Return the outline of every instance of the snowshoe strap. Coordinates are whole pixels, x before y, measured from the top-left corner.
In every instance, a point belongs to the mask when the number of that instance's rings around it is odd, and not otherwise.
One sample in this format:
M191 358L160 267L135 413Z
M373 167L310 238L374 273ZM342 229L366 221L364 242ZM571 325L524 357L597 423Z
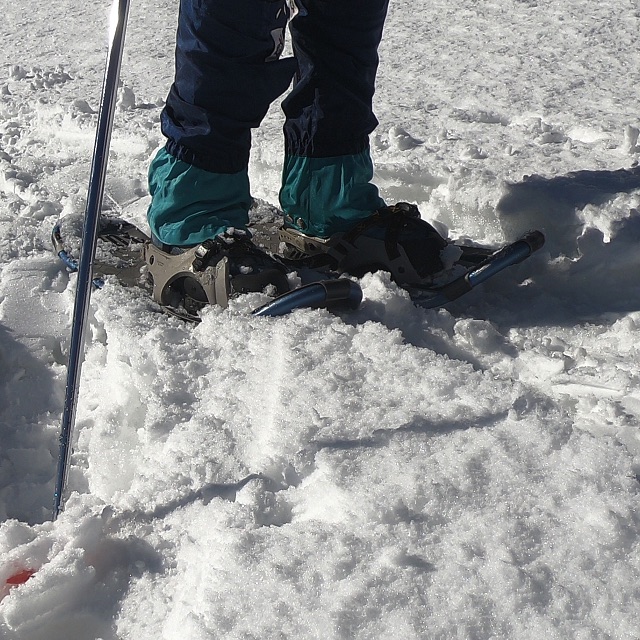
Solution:
M283 227L280 232L280 239L296 251L296 256L302 263L309 262L314 265L322 254L334 261L333 268L348 270L354 250L359 251L360 238L364 236L379 237L384 245L385 258L372 256L372 266L390 269L395 277L414 272L413 281L420 280L440 271L443 267L440 257L440 251L447 246L447 241L427 222L422 220L417 206L402 202L395 205L382 208L360 222L351 230L342 234L335 234L327 239L315 238ZM370 233L374 228L378 231ZM365 265L361 262L361 270Z

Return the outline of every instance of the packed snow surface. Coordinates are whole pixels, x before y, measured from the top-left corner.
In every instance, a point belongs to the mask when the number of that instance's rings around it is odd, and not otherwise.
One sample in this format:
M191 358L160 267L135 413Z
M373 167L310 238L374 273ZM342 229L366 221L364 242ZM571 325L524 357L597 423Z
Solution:
M380 124L372 139L377 181L387 201L416 201L423 215L451 238L497 246L534 227L545 232L548 244L532 258L443 310L420 309L381 272L363 277L364 302L357 312L334 315L324 310L302 310L275 320L247 314L267 298L259 293L236 299L228 310L208 308L197 327L160 313L143 292L111 284L93 294L66 507L55 524L50 519L76 278L51 254L49 234L60 216L83 213L106 51L107 3L60 2L3 6L0 99L0 637L4 640L388 639L640 639L640 150L640 11L636 0L393 0L386 29L375 105ZM171 80L177 0L137 0L132 3L105 201L108 211L144 225L147 164L162 140L157 120ZM282 114L276 104L255 137L251 173L253 196L276 205L280 173ZM27 569L36 573L24 584L10 588L7 579Z

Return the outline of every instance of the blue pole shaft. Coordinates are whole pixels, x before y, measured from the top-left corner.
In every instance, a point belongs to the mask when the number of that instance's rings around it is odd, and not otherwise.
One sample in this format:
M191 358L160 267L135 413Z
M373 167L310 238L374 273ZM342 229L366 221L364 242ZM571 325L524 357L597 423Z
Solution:
M130 0L113 0L110 20L108 51L102 91L102 96L85 213L82 247L79 260L65 396L60 437L60 446L54 498L53 521L61 511L68 474L84 347L85 326L89 308L93 269L101 207L107 170L108 156L116 104L118 84Z

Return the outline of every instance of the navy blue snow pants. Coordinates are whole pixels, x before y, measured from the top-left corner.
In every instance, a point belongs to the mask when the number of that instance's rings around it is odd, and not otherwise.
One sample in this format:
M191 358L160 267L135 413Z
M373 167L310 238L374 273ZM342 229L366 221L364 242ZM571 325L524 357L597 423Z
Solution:
M285 151L288 155L306 158L325 158L357 154L368 149L368 137L378 123L371 109L378 59L378 50L389 0L181 0L176 55L176 75L161 118L162 131L168 139L167 148L170 154L192 165L211 172L226 174L239 172L247 167L251 142L251 129L259 126L271 103L285 92L293 80L294 86L282 105L286 118L284 127ZM294 57L281 58L285 29L289 18Z

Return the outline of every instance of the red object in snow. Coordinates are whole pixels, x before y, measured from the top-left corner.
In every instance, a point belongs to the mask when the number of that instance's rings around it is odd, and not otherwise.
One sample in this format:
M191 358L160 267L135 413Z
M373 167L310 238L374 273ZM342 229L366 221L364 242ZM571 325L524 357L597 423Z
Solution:
M35 570L31 569L22 569L17 572L6 579L6 584L11 586L15 586L23 584L35 574Z

